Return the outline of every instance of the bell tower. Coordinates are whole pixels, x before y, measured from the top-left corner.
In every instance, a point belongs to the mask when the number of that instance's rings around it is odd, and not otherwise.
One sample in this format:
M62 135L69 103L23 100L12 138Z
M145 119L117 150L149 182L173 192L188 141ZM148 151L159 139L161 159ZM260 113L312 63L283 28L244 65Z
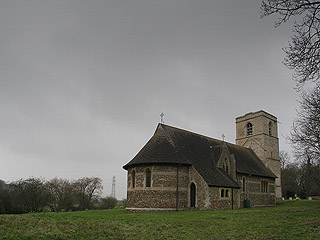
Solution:
M281 199L282 195L281 186L280 159L279 158L279 144L277 122L277 118L274 116L262 110L259 111L248 113L242 116L236 118L236 144L242 146L252 149L261 160L277 177L275 183L276 184L275 189L277 199Z

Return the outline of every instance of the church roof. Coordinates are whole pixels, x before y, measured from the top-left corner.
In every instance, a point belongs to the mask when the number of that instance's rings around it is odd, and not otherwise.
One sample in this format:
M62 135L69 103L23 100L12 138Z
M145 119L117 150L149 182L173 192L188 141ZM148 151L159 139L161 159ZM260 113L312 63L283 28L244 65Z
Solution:
M236 172L251 175L274 178L276 177L261 161L253 151L252 149L247 148L229 143L174 127L159 123L155 132L151 138L130 162L122 167L127 170L132 167L140 165L153 164L171 164L192 165L210 186L229 187L239 188L238 184L228 175L221 169L217 167L217 163L221 155L223 148L227 148L230 154L234 156L236 163Z

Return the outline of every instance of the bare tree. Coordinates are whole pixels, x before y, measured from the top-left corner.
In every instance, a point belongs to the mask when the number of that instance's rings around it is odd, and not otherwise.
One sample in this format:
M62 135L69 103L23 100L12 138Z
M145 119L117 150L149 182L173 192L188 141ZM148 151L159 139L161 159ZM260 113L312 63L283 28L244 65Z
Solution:
M297 84L297 89L300 90L306 81L319 82L320 78L320 1L314 0L263 0L261 7L261 17L267 16L278 13L279 17L275 24L275 28L295 16L299 16L301 21L295 21L294 24L293 35L288 47L284 48L284 50L287 55L283 62L288 68L296 70L293 77Z
M320 84L317 84L316 88L309 92L303 92L301 96L300 104L300 108L298 112L292 128L290 140L294 149L296 157L303 160L306 162L310 157L309 161L314 162L319 162L320 158Z
M92 201L98 199L101 194L102 190L102 181L100 178L96 177L92 178L85 177L75 181L73 184L75 192L75 195L79 204L79 209L81 210L88 209L92 208Z
M50 180L47 184L48 188L50 192L52 204L51 206L54 211L61 211L63 210L68 211L72 209L75 202L74 192L73 186L69 180L55 178Z
M285 168L281 169L281 178L282 192L282 196L285 198L293 197L297 194L298 196L300 192L300 184L301 180L300 168L298 164L299 163L290 163L285 166Z
M280 150L279 156L280 160L280 164L281 170L285 169L286 167L290 162L290 158L288 152L282 150L281 152Z
M0 179L0 189L3 189L4 188L6 184L5 181L4 181Z
M3 213L10 213L11 211L11 201L8 186L4 181L0 179L0 214Z
M102 180L97 177L91 178L85 177L72 182L68 180L55 178L47 181L37 178L33 178L23 179L6 184L4 181L0 180L0 213L18 213L39 212L43 211L46 207L51 207L51 209L55 211L70 210L78 210L91 209L95 206L92 204L100 198L102 190ZM108 207L110 205L108 201Z
M42 211L45 206L49 203L49 198L50 196L44 180L37 178L27 178L29 179L22 180L22 179L15 182L10 183L10 189L13 202L12 205L16 208L15 212L21 212L25 213L30 212L38 212Z

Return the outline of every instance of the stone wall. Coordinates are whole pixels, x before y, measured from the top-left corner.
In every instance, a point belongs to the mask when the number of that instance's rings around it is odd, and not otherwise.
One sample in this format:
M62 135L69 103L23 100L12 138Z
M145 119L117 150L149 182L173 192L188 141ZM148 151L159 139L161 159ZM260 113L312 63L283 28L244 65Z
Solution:
M128 170L127 206L127 211L147 211L170 210L176 210L177 194L177 166L163 165L148 165L133 168ZM246 197L246 193L239 189L224 188L214 187L209 187L205 181L193 166L179 166L178 206L179 210L190 209L190 186L193 182L196 187L196 203L195 208L200 210L213 209L236 209L244 207L244 201ZM251 206L263 206L275 204L275 183L273 179L267 179L259 177L251 176L248 179L248 198L251 202ZM151 187L145 187L146 169L151 170ZM261 192L261 179L268 180L268 189L267 193ZM136 180L134 189L132 186L132 171L135 170ZM237 174L236 180L242 187L242 174ZM221 189L228 190L228 196L221 197Z
M191 183L194 183L196 187L196 208L202 210L209 209L211 206L209 190L209 188L207 184L200 174L193 168L195 167L190 167L189 170L189 187ZM190 206L190 190L188 189L189 190L188 193L188 206Z
M128 170L127 206L127 210L137 211L138 210L175 210L177 201L177 166L171 165L147 165L142 167L136 167ZM188 197L189 191L189 166L179 166L178 191L178 208L181 209L187 208L189 203ZM145 173L146 169L151 169L151 187L146 187L145 181L146 177ZM132 171L135 170L136 180L136 184L134 188L132 186Z
M211 206L210 204L210 209L237 209L239 208L238 199L237 194L238 196L238 189L225 188L211 187L209 188L210 196L210 200ZM224 191L228 190L228 197L221 197L221 191L224 190ZM232 195L233 193L233 197Z
M175 210L176 208L176 191L172 190L137 190L135 191L128 191L127 200L127 208L152 208L157 209L159 208ZM187 192L185 191L179 191L179 206L178 204L179 209L188 207L187 206Z
M248 194L244 192L242 188L239 190L240 194L240 207L243 208L244 206L244 199L245 201L247 194L250 201L250 205L251 207L260 206L270 206L275 204L276 202L275 187L275 182L273 179L254 176L246 176L248 180L248 189L247 187ZM265 180L268 181L268 185L267 192L262 192L261 189L261 180ZM238 182L241 187L242 185L242 177L246 175L243 175L239 174L238 177Z
M276 194L277 198L281 199L281 177L280 170L279 147L278 131L277 122L277 118L263 111L257 111L259 112L250 113L240 117L236 118L236 144L242 146L253 149L253 150L266 166L270 168L273 173L277 176L276 183ZM247 135L247 126L246 128L248 122L252 123L253 127L253 134L248 136ZM269 129L269 123L272 123L271 134L270 136Z

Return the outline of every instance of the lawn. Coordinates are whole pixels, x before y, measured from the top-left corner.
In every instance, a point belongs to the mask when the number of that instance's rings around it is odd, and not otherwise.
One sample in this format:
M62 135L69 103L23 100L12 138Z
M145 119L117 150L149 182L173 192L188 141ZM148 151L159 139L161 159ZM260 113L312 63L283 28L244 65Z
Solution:
M87 239L204 239L291 239L320 239L320 201L298 200L300 201L286 201L274 207L269 207L235 210L186 211L176 212L130 213L122 209L85 211L81 212L49 213L37 213L18 215L0 215L0 239Z

